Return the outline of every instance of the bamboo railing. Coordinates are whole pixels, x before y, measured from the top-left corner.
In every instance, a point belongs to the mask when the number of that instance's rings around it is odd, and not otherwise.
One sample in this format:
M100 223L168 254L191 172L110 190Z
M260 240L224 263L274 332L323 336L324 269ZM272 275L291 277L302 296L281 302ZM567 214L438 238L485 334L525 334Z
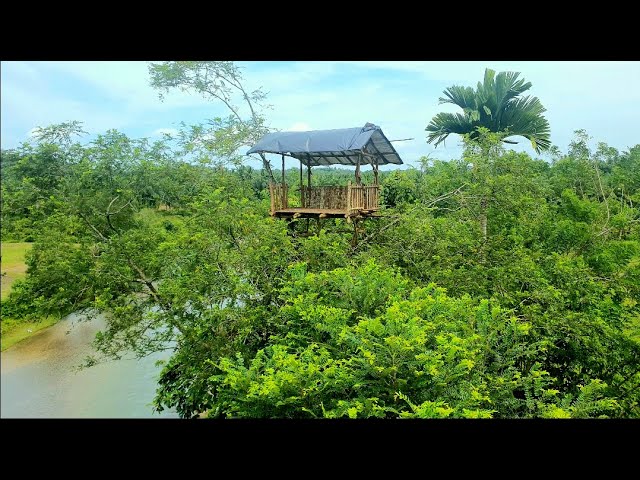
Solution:
M273 216L277 210L285 209L288 208L288 184L280 184L271 182L269 183L270 201L271 201L270 210L271 215Z
M350 216L354 211L374 211L379 209L380 195L380 187L376 185L363 186L353 185L349 182L348 186L317 186L313 187L301 186L301 204L303 208L338 210L343 211ZM269 187L271 202L271 215L274 215L276 211L289 208L288 203L288 186L277 183L270 183Z
M301 197L303 201L302 207L308 208L342 210L346 210L347 204L347 199L348 187L344 186L323 186L309 187L303 186Z
M360 210L373 211L379 209L380 190L378 185L363 186L353 185L349 183L347 187L348 194L347 195L348 200L347 211L349 213L354 210Z

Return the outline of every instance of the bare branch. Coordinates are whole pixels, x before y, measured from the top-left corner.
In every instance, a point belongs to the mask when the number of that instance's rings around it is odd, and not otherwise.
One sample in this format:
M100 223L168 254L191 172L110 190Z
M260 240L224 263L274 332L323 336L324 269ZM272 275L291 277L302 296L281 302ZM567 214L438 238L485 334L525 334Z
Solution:
M90 223L86 217L82 212L78 211L78 214L87 225L97 234L100 239L104 241L108 241L108 238L103 235L94 225Z

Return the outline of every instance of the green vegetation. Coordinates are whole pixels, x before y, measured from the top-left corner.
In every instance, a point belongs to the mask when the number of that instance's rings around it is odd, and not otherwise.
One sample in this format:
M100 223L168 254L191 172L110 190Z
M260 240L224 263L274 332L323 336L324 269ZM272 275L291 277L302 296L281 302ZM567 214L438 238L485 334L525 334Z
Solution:
M551 147L549 123L543 115L546 110L537 97L521 95L531 88L532 84L519 78L519 72L501 72L497 74L492 69L486 69L483 83L479 82L475 91L472 87L452 86L444 91L445 97L440 97L440 103L450 103L462 108L463 114L440 113L435 116L426 128L429 143L434 142L436 146L443 141L451 134L465 134L474 139L478 139L480 127L485 128L494 133L499 133L505 143L518 143L505 139L512 136L522 136L530 140L533 148L539 153Z
M35 321L26 322L8 318L3 318L1 324L1 350L3 351L17 343L33 335L37 332L53 325L60 319L56 317L44 317L46 318Z
M140 357L170 346L176 349L162 371L155 401L156 409L175 407L181 416L309 418L566 418L636 418L640 416L640 210L640 144L621 152L602 143L593 148L585 131L578 131L566 154L556 148L551 162L504 149L504 133L481 127L465 137L462 158L446 162L423 158L419 168L381 174L385 216L367 223L356 246L342 220L324 220L317 235L300 235L304 221L286 222L268 217L268 171L235 164L225 148L245 141L227 124L212 125L211 146L192 146L191 126L178 138L149 143L112 130L86 144L69 140L79 127L74 123L42 128L45 140L2 153L2 239L35 241L26 259L27 274L3 301L3 313L21 321L77 311L105 313L108 327L96 338L97 355L88 364L134 351ZM344 183L344 170L316 169L314 184ZM284 172L291 185L296 185L298 171ZM170 63L156 73L178 75Z
M18 243L1 242L1 251L2 263L1 267L2 275L2 283L1 287L3 300L8 296L14 281L24 278L26 274L25 256L33 244L24 242ZM1 350L3 351L18 342L27 338L40 330L56 323L57 318L53 317L26 322L6 317L3 314L1 322Z
M27 251L31 248L31 244L26 242L18 243L11 243L3 242L0 244L1 252L1 261L0 270L2 275L1 280L1 298L4 299L8 296L11 286L15 280L23 278L26 274L26 266L24 262Z

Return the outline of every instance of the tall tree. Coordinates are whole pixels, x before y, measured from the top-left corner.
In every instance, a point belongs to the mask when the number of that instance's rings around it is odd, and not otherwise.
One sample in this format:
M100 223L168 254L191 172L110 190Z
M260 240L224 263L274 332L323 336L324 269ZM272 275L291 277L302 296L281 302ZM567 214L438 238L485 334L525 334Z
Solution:
M194 145L202 146L218 157L229 159L235 156L240 147L253 145L269 130L265 124L265 117L261 112L266 96L260 88L252 91L247 91L240 68L232 62L226 61L167 61L159 63L149 63L150 85L159 91L159 98L163 99L165 94L174 89L199 94L208 100L220 102L228 109L229 115L225 118L215 118L208 122L208 127L201 125L192 126L183 136L192 149ZM270 162L261 154L262 163L269 175L273 179Z
M444 90L445 97L439 99L440 104L450 103L460 107L464 113L451 113L441 112L434 116L426 128L428 143L440 144L451 134L467 134L473 139L479 136L477 129L482 126L491 132L502 133L504 143L518 143L506 139L513 136L522 136L530 140L533 148L539 153L551 148L549 123L543 115L546 110L537 97L521 95L533 85L520 78L520 72L501 72L496 75L496 71L486 68L483 82L478 82L476 89L455 85Z

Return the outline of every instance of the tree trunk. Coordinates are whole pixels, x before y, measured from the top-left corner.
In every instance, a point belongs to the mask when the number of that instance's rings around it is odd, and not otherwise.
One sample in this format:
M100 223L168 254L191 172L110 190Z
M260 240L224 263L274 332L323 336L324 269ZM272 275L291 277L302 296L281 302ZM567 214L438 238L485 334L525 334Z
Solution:
M484 195L480 202L480 223L483 241L486 242L487 240L487 199Z
M276 183L271 167L269 160L267 159L263 153L259 153L259 154L262 159L263 163L263 167L267 172L269 176L271 182L275 184Z

